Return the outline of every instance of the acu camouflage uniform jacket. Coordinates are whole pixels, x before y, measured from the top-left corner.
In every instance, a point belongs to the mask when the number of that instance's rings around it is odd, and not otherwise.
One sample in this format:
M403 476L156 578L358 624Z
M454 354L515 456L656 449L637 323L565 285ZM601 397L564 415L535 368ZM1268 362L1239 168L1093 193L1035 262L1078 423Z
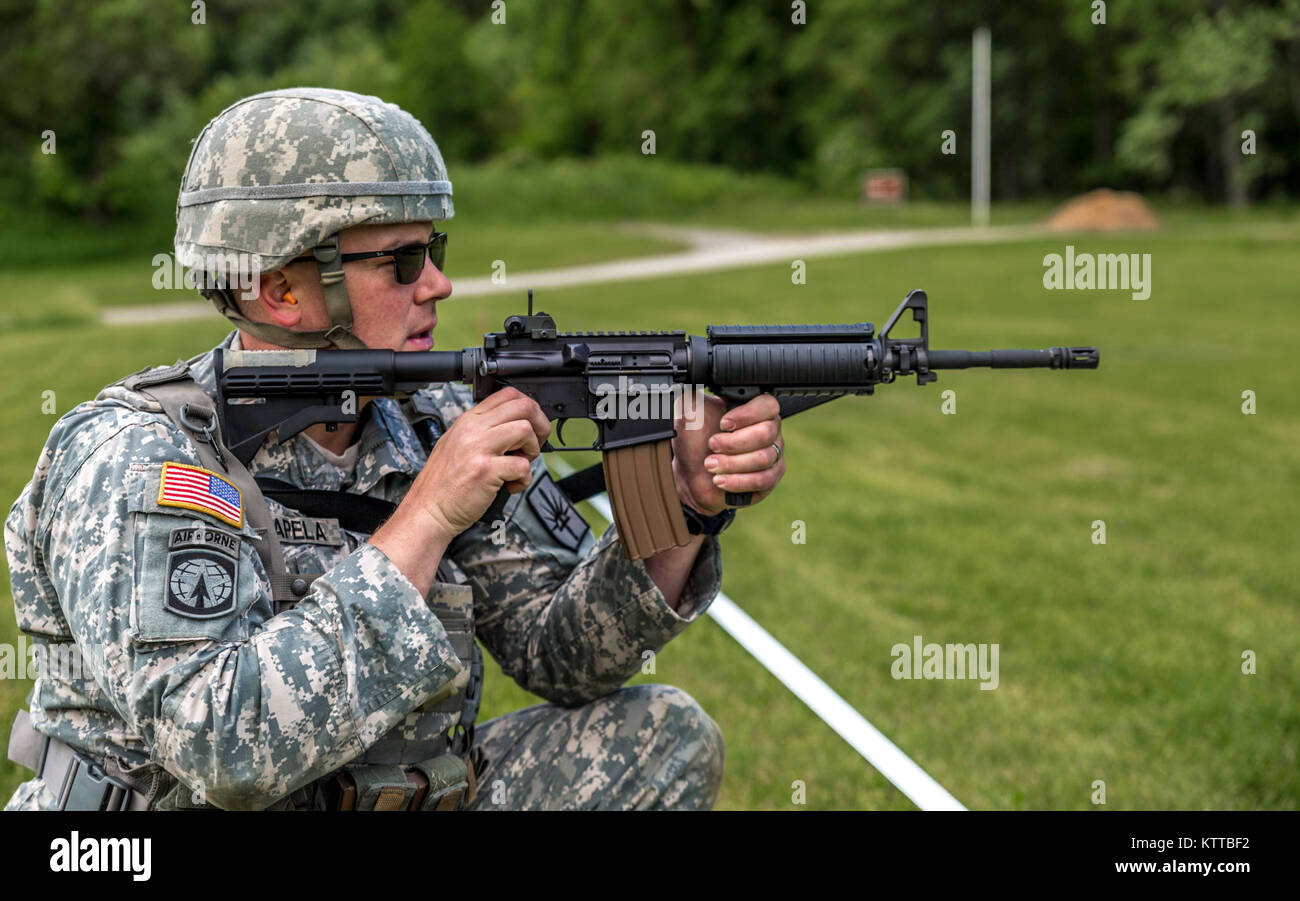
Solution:
M472 608L476 637L519 685L557 705L576 706L611 692L637 671L645 649L657 650L701 615L721 586L718 539L707 538L675 612L640 563L626 560L614 525L596 540L569 506L554 510L555 491L540 460L535 462L533 486L506 505L504 534L481 523L460 536L448 551L450 580L437 582L426 599L365 535L303 519L270 500L290 572L324 571L298 605L278 614L246 518L240 530L204 513L158 503L164 462L202 466L190 437L140 394L117 386L69 412L53 428L34 475L8 515L5 533L18 626L52 659L75 645L83 664L79 675L48 666L36 683L29 703L32 726L99 760L116 759L133 780L170 779L174 794L200 788L208 803L227 808L263 808L360 756L381 739L424 740L446 732L461 715L429 705L466 686L470 676L434 609ZM329 464L303 436L262 446L248 469L303 488L338 490L399 502L427 457L397 400L373 400L353 474ZM179 615L168 605L169 556L197 522L218 530L218 550L234 558L233 601L222 615L202 619ZM440 384L415 396L416 409L439 414L447 426L473 403L467 387ZM8 806L55 807L50 789L37 779L22 785ZM216 396L210 351L191 362L191 374L210 396Z

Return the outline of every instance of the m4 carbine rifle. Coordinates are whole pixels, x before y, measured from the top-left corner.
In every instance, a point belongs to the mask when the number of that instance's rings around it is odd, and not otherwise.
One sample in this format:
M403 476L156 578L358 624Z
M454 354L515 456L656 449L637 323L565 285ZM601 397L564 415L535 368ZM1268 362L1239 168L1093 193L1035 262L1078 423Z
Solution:
M690 538L673 483L670 439L675 435L672 403L652 403L689 386L703 386L733 407L766 392L778 397L782 418L846 395L871 395L877 385L915 374L918 386L937 380L936 369L1005 368L1096 369L1100 360L1097 347L973 351L929 349L927 294L912 290L877 335L871 323L828 325L710 325L704 338L679 331L559 332L551 315L533 311L530 290L528 315L507 317L503 331L485 334L483 345L456 351L397 352L388 350L217 351L218 401L224 443L247 464L272 430L282 442L315 423L357 422L360 398L403 395L433 383L459 381L472 385L475 402L509 385L537 401L547 418L558 422L555 437L562 442L564 422L575 418L595 421L598 439L584 448L546 442L541 450L602 450L602 465L578 474L591 487L582 497L600 490L593 472L601 467L627 557L637 560L686 543ZM921 325L919 338L899 339L889 335L905 312ZM504 487L483 520L489 522L498 514L507 497ZM751 501L749 494L726 494L728 505L741 507Z

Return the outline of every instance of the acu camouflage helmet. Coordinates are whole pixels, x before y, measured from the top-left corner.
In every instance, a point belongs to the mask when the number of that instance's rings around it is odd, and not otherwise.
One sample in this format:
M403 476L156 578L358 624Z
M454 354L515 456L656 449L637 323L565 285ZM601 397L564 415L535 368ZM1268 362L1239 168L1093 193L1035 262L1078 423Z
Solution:
M213 119L196 139L184 174L177 205L176 255L179 262L194 271L213 273L212 260L251 260L255 273L275 271L302 254L316 257L332 327L325 331L294 331L266 323L254 323L241 315L230 286L201 288L203 294L226 316L250 334L279 346L361 348L366 346L351 333L353 320L339 256L339 232L358 225L444 220L453 216L452 189L441 153L426 129L411 115L376 97L329 89L299 88L260 93L233 104Z

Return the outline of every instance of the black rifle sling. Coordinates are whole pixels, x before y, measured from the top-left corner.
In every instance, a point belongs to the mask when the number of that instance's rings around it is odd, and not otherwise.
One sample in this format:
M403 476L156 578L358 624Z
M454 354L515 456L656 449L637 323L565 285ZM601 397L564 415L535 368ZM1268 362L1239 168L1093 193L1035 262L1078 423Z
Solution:
M579 503L606 490L603 464L598 463L585 469L576 471L556 482L556 484L572 503Z
M352 493L299 488L289 483L269 477L259 476L256 481L264 496L307 516L337 520L344 529L368 535L373 533L395 512L396 504L378 499ZM602 464L595 464L559 480L556 484L573 503L578 503L604 491L606 486ZM416 413L413 424L427 454L445 429L439 417Z
M256 481L264 497L277 502L290 509L311 517L337 520L343 529L368 535L373 534L392 514L396 508L396 504L376 498L344 492L313 489L301 489L289 483L269 477L259 476Z

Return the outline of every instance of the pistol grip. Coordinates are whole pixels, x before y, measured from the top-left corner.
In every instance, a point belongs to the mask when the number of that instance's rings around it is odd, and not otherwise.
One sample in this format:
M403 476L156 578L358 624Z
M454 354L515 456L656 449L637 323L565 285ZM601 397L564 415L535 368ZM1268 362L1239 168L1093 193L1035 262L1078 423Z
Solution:
M759 389L755 387L736 387L722 390L721 395L725 402L727 411L746 402L759 394ZM753 494L749 492L734 492L726 491L724 495L725 503L730 507L742 507L749 506L753 501Z
M480 518L480 522L486 525L491 526L496 521L502 518L507 501L509 500L510 494L507 487L503 484L500 488L495 498Z

